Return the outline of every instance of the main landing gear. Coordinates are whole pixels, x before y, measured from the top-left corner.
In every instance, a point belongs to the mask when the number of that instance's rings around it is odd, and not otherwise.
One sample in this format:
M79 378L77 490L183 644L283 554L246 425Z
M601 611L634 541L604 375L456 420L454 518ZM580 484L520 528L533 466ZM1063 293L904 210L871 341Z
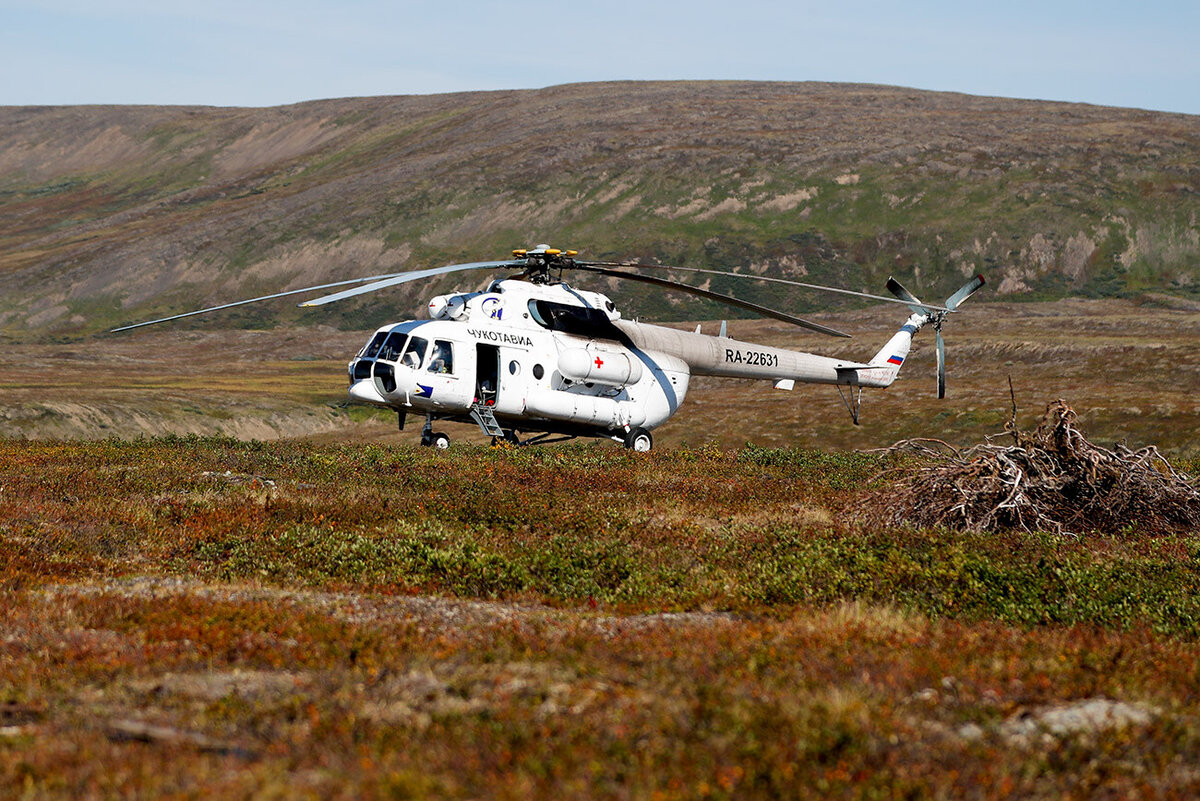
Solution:
M627 448L636 452L649 452L653 446L653 438L649 431L643 428L637 427L631 429L625 437L624 443Z

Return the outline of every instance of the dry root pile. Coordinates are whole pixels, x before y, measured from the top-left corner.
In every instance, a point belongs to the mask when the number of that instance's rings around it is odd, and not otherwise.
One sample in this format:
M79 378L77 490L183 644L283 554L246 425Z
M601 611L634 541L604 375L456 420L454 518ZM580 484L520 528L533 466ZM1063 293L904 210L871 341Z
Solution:
M1034 433L1018 431L1014 419L1004 426L1014 444L1004 445L989 441L960 451L939 440L917 439L899 442L888 451L916 453L923 459L920 468L898 468L904 474L865 511L872 522L948 527L976 531L1016 529L1069 533L1088 531L1115 533L1132 526L1142 532L1161 533L1200 528L1200 491L1191 480L1177 472L1154 447L1133 451L1118 444L1113 451L1091 444L1075 426L1076 414L1063 400L1051 403Z

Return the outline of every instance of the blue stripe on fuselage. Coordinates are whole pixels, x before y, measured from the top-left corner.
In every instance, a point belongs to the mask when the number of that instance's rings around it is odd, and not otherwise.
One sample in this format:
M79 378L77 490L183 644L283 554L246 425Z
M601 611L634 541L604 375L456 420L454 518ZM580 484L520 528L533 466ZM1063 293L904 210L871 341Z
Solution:
M628 347L651 372L661 386L672 416L678 408L679 402L669 378L661 368L641 349L634 347Z

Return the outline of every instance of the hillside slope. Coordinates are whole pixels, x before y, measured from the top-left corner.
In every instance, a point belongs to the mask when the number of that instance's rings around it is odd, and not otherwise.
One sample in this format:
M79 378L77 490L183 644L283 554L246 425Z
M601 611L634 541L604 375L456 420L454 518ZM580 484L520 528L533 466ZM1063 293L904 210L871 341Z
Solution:
M83 335L123 321L325 281L462 259L503 257L511 248L543 240L578 249L587 257L630 257L812 277L875 291L890 272L932 296L947 291L976 269L986 271L996 292L1021 298L1166 292L1200 298L1200 117L1070 104L997 99L866 85L702 82L582 84L538 90L321 101L279 108L114 107L0 108L0 334L22 339ZM421 308L430 287L301 316L290 304L224 314L219 325L266 324L288 319L361 328ZM713 316L715 311L636 293L621 296L632 314L670 318ZM739 284L738 293L803 310L828 301Z

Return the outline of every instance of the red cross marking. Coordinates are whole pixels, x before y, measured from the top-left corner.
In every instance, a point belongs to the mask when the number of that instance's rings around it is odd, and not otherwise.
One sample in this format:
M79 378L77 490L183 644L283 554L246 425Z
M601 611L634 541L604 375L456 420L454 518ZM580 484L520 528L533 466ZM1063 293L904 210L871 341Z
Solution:
M595 360L596 367L598 368L598 369L602 367L604 363L599 356Z

